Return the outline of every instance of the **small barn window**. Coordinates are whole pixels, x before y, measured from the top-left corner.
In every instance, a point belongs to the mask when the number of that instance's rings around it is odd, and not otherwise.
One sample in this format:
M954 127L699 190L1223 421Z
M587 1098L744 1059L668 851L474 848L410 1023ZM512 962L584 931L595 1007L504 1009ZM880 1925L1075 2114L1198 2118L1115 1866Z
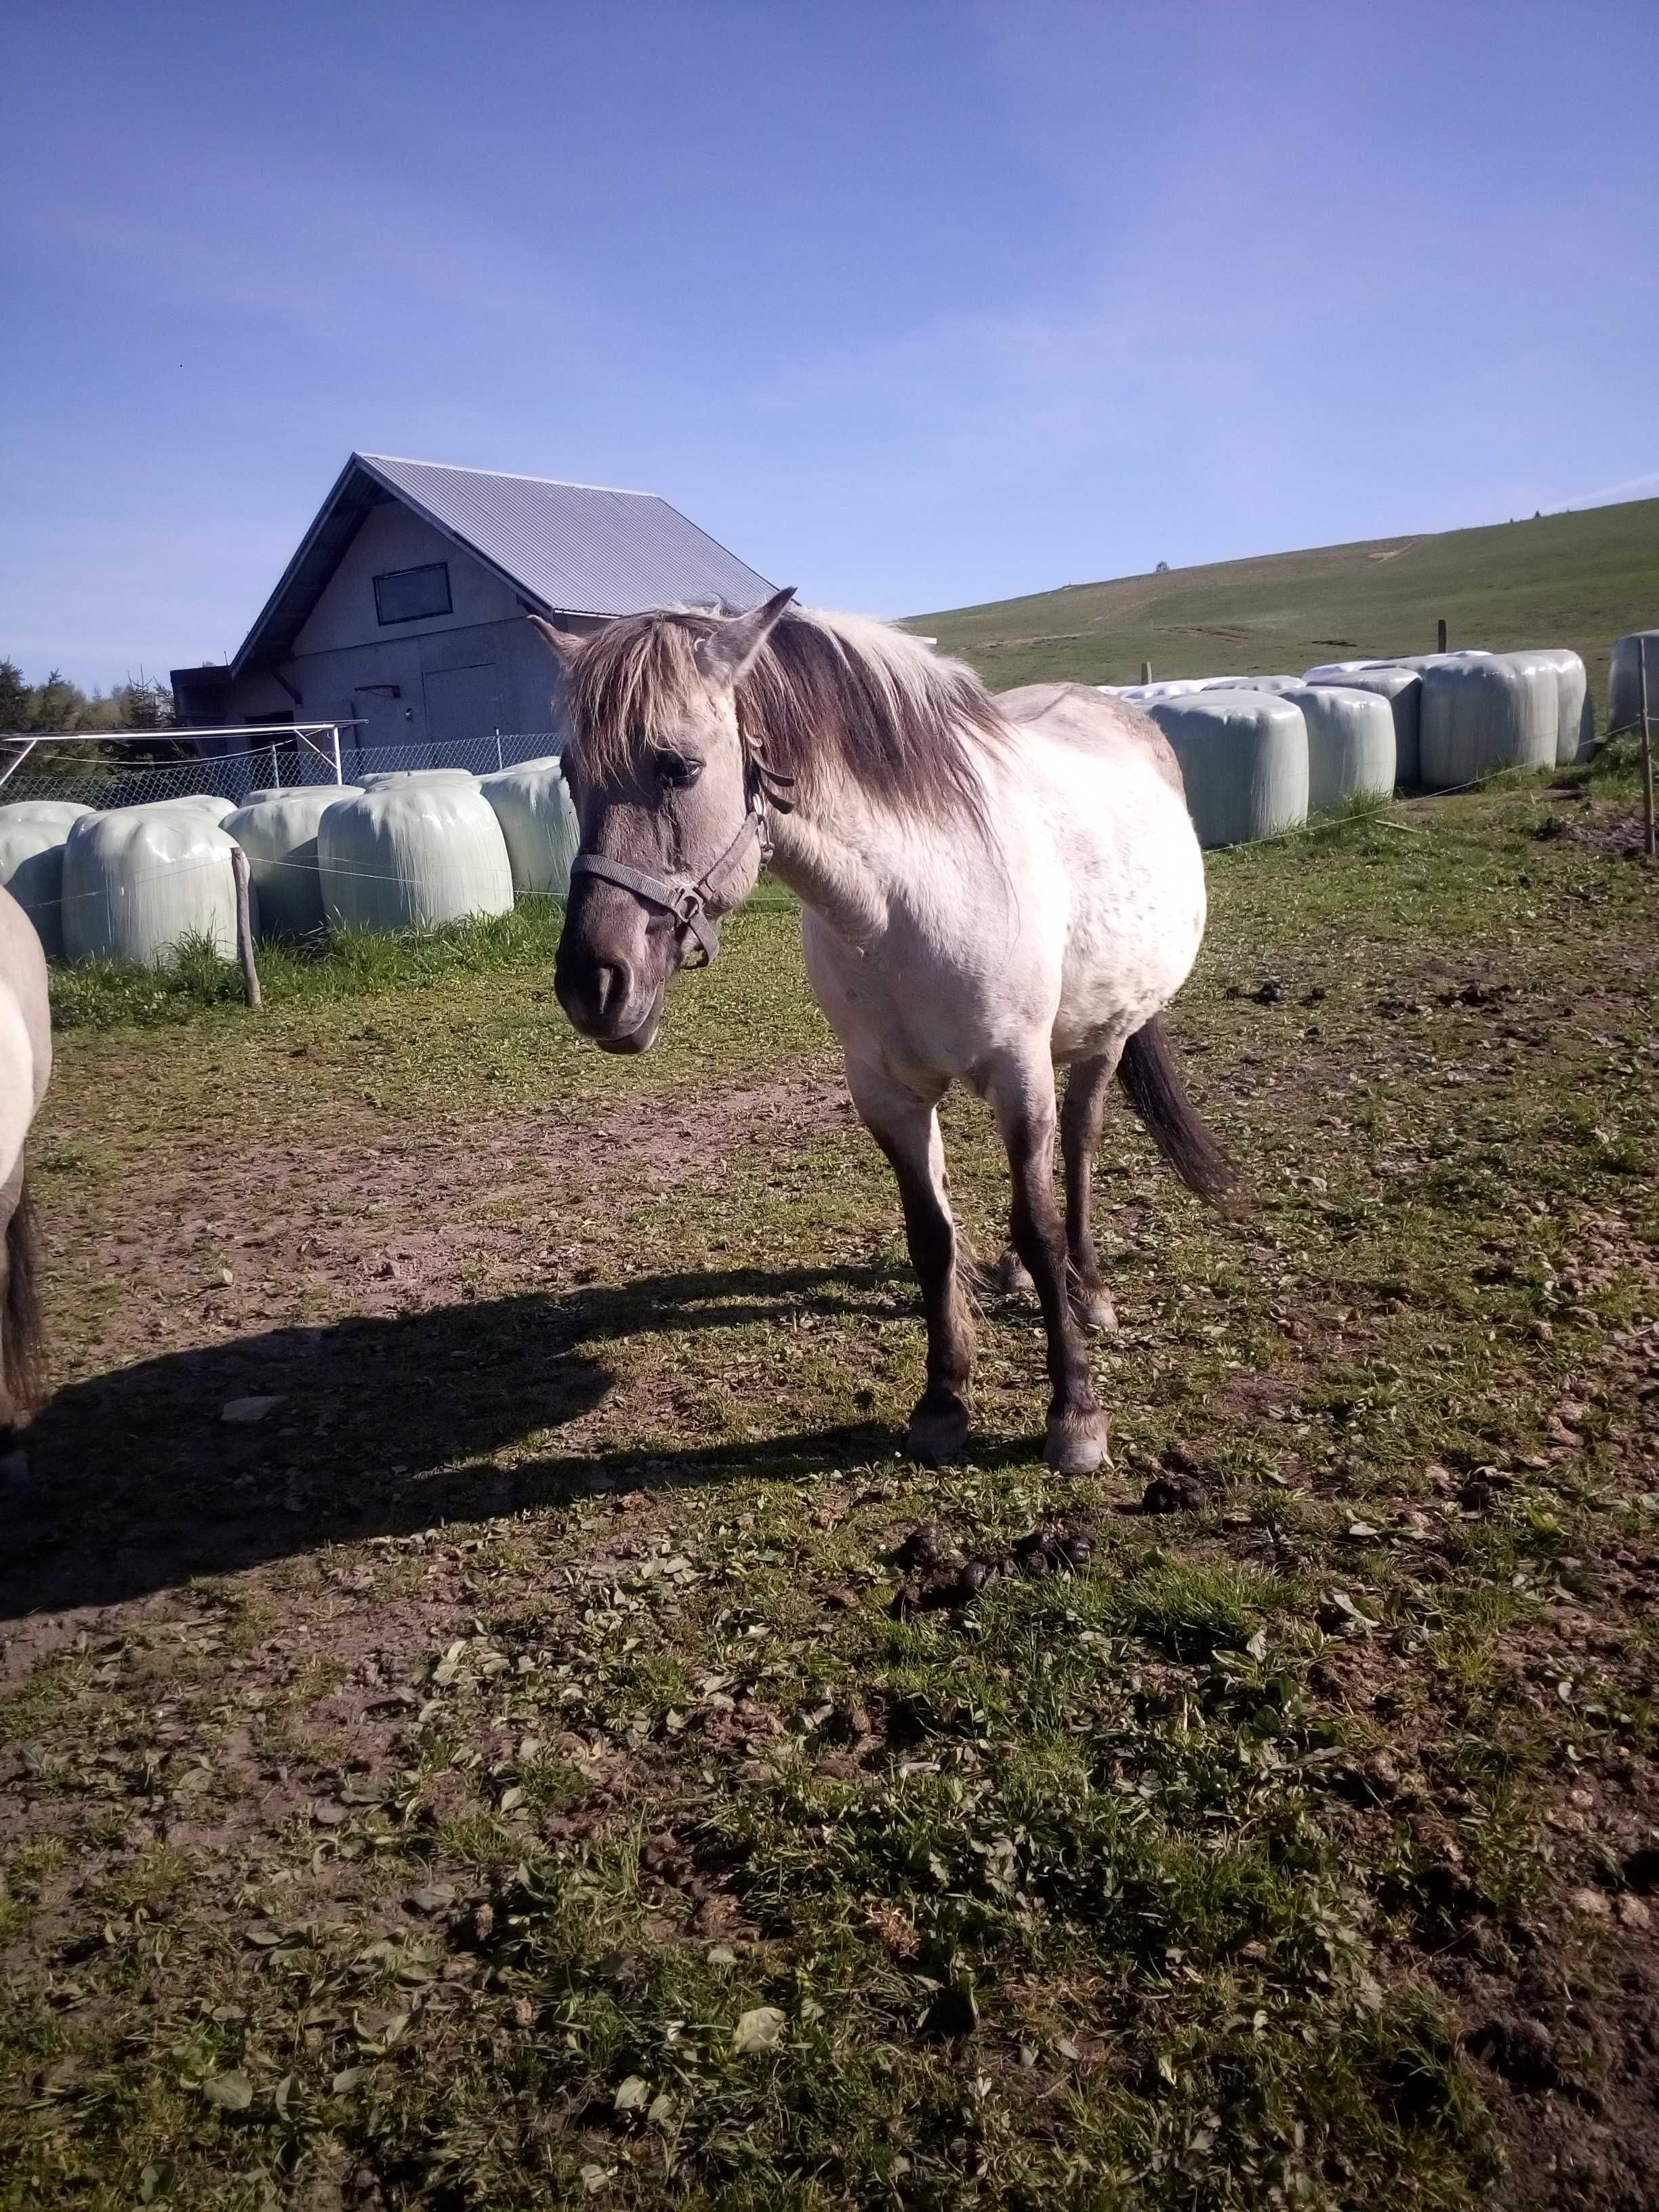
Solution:
M447 614L453 611L447 564L441 562L374 576L374 585L379 623L384 625Z

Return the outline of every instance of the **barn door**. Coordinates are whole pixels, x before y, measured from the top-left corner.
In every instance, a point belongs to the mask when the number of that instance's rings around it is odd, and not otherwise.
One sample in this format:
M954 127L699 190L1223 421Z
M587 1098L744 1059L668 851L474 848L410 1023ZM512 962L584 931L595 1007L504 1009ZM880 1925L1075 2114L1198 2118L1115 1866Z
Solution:
M428 730L434 765L466 767L477 771L498 765L489 750L501 722L501 690L499 664L492 662L425 672L423 682Z
M356 727L342 732L343 761L348 782L357 774L398 768L411 764L406 755L416 735L405 712L406 700L388 684L353 692L349 710Z

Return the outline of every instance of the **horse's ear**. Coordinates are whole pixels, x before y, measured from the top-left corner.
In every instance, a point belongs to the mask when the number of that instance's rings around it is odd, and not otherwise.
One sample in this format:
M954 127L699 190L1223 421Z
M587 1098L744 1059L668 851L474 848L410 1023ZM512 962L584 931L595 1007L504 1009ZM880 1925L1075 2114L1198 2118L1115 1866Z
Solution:
M567 671L581 641L577 636L559 629L539 616L531 613L528 619L553 652L562 671Z
M699 666L709 678L734 686L750 665L771 631L794 596L795 586L785 587L751 611L726 620L709 635L698 640L694 651Z

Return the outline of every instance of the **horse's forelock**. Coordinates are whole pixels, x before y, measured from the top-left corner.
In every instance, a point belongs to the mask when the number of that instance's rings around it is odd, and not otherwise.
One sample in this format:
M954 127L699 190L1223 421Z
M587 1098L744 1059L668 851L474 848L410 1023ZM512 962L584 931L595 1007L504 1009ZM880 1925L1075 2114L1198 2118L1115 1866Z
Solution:
M971 763L974 747L999 741L1005 726L976 676L963 663L934 655L922 642L875 621L792 607L779 620L737 689L738 728L746 752L797 781L803 799L839 772L899 811L923 818L982 812L981 787ZM625 780L651 744L669 741L705 692L696 644L719 627L719 617L702 611L673 609L619 618L584 642L568 673L571 764L577 775L599 782Z
M571 726L568 749L575 774L598 783L626 780L647 747L669 737L693 702L702 684L695 659L696 637L714 627L710 617L663 611L617 618L583 642L567 672L567 700Z

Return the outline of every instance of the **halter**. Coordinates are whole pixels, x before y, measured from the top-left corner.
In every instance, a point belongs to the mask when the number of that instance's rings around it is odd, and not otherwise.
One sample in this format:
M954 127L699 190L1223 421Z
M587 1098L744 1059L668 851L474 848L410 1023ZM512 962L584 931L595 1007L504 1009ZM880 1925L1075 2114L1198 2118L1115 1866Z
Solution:
M700 878L689 884L656 878L603 854L580 853L572 864L571 876L587 874L620 886L646 902L673 915L684 966L707 967L719 956L720 921L727 909L720 903L718 885L732 872L752 836L757 842L761 868L769 860L774 848L767 813L768 803L781 814L793 811L793 802L785 793L795 781L750 757L746 763L744 779L745 808L743 822L734 839ZM687 938L694 939L702 957L687 958L685 950Z

